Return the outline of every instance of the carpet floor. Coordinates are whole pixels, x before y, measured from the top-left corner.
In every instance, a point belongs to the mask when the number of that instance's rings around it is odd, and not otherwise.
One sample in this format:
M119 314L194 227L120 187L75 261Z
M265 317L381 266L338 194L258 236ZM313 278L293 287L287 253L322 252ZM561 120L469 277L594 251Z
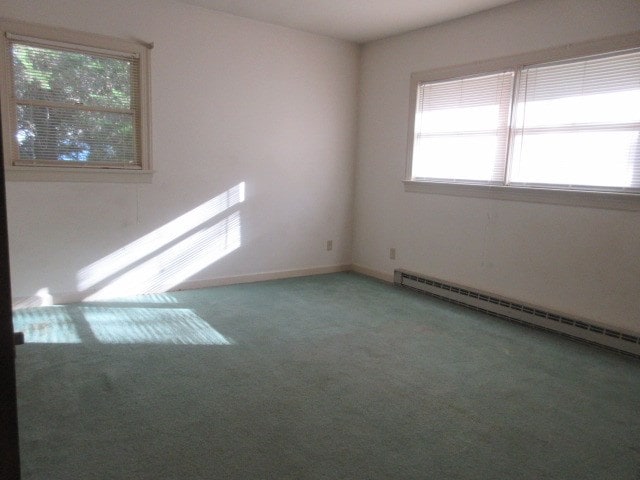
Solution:
M19 310L14 313L15 328L25 333L27 343L17 351L18 401L23 478L27 480L169 479L640 479L640 361L494 318L351 273L344 273L118 299L114 301Z

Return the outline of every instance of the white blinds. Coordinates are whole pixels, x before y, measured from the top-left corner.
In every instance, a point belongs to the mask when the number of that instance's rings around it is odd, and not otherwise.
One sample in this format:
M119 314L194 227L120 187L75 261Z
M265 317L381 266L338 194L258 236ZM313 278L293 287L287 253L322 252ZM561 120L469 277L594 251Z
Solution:
M494 74L433 83L423 83L418 86L413 147L412 178L438 181L472 183L502 183L504 179L511 101L514 77L513 70Z
M18 144L17 157L12 159L15 165L86 165L116 168L137 168L142 164L136 143L136 132L139 127L139 110L138 106L139 64L137 58L104 54L56 45L45 45L12 39L9 50L12 63L13 92L16 123L15 140Z
M569 62L528 67L522 70L515 102L515 118L509 181L519 185L557 185L563 188L640 190L640 51L574 60Z

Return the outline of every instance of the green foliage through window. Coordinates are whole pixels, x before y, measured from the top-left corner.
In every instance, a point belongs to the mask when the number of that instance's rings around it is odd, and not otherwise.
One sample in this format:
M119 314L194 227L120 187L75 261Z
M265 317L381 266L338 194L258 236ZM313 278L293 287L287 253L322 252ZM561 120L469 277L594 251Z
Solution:
M97 166L132 167L139 166L140 162L136 153L136 129L138 125L135 88L138 78L138 66L137 59L13 41L10 45L13 73L13 89L16 105L16 127L15 136L19 149L19 163L31 164L78 163Z

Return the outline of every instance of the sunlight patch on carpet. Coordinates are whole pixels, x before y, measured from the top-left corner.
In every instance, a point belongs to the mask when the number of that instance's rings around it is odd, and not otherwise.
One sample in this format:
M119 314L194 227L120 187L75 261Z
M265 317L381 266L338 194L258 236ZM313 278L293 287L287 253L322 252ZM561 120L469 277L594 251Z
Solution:
M42 308L33 308L16 311L13 314L14 330L23 332L25 336L25 343L31 343L75 344L82 342L76 327L76 324L65 308L61 307L44 307Z
M14 330L24 332L26 343L72 343L131 344L227 345L234 344L191 310L184 308L151 308L95 306L76 306L72 307L52 307L23 310L14 315Z

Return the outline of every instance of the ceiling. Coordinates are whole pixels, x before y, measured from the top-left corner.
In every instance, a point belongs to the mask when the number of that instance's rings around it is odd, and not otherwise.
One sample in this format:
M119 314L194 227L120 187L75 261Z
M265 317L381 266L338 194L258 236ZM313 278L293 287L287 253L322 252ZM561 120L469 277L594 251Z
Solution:
M179 0L183 2L230 14L359 43L363 43L435 24L513 2L518 0Z

